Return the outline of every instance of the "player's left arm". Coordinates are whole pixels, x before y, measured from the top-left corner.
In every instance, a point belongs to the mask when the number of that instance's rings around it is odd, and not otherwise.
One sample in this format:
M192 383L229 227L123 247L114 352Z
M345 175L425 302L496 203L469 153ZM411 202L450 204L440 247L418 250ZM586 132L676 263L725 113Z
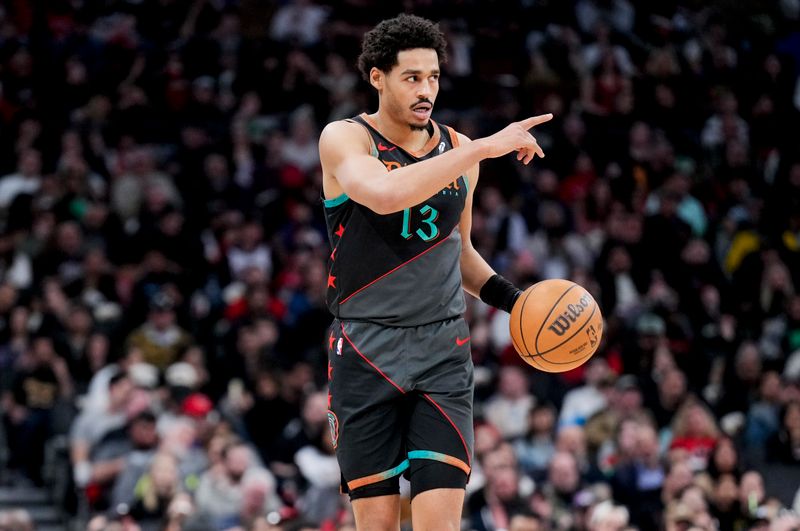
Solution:
M468 193L464 209L460 218L459 227L462 243L462 248L460 258L460 265L463 287L468 293L490 305L509 312L521 291L506 279L496 273L493 269L472 245L471 238L472 214L473 200L479 177L479 164L467 171L466 177L468 182ZM459 142L463 144L471 141L468 137L458 133Z
M468 185L468 193L465 206L460 218L459 227L462 243L462 247L460 259L460 265L463 286L465 290L476 298L480 298L480 289L495 272L491 267L472 245L471 238L472 214L473 199L479 176L479 165L475 164L467 173L466 178ZM468 137L458 133L460 144L471 142Z

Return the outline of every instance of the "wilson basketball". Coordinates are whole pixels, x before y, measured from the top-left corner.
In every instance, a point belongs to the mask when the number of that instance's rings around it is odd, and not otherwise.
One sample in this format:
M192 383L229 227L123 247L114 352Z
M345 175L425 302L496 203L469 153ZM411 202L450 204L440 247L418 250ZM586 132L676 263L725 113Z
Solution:
M568 371L585 363L597 350L602 336L603 322L600 309L591 294L578 284L565 279L550 279L534 284L520 295L512 309L510 321L510 330L513 344L516 350L527 363L540 370L553 373Z

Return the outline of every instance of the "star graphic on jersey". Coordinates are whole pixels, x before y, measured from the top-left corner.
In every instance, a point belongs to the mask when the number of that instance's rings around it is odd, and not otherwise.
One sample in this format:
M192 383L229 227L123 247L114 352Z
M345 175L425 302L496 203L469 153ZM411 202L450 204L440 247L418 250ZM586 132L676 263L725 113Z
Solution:
M342 237L345 231L344 225L340 224L338 230L334 233L340 238Z
M328 364L328 368L327 375L329 381L331 381L333 368L330 362ZM330 397L330 394L329 395Z
M335 283L335 281L336 277L330 274L329 273L327 283L327 287L331 287L336 288Z
M336 248L334 248L330 256L331 261L332 260L335 260Z
M328 398L327 407L330 411L331 408L332 396L330 392L328 394Z
M334 335L332 333L329 337L329 350L332 350L335 339Z

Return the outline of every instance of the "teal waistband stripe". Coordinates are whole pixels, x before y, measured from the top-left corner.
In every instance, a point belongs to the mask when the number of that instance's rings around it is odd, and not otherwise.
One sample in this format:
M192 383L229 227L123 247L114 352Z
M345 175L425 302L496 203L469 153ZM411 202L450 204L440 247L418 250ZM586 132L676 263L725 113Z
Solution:
M322 202L324 202L324 206L329 208L338 206L348 200L349 196L345 193L344 193L339 196L335 198L331 199L326 199Z

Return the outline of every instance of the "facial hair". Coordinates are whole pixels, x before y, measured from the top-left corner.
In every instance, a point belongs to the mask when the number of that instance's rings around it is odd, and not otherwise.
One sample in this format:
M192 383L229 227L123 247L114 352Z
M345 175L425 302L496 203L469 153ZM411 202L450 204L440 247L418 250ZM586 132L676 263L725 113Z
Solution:
M427 123L423 125L408 124L411 130L411 131L415 132L428 130L427 129L430 123L430 118ZM411 108L413 111L413 107L422 103L427 103L431 105L431 109L434 103L427 99L423 99L416 102Z

